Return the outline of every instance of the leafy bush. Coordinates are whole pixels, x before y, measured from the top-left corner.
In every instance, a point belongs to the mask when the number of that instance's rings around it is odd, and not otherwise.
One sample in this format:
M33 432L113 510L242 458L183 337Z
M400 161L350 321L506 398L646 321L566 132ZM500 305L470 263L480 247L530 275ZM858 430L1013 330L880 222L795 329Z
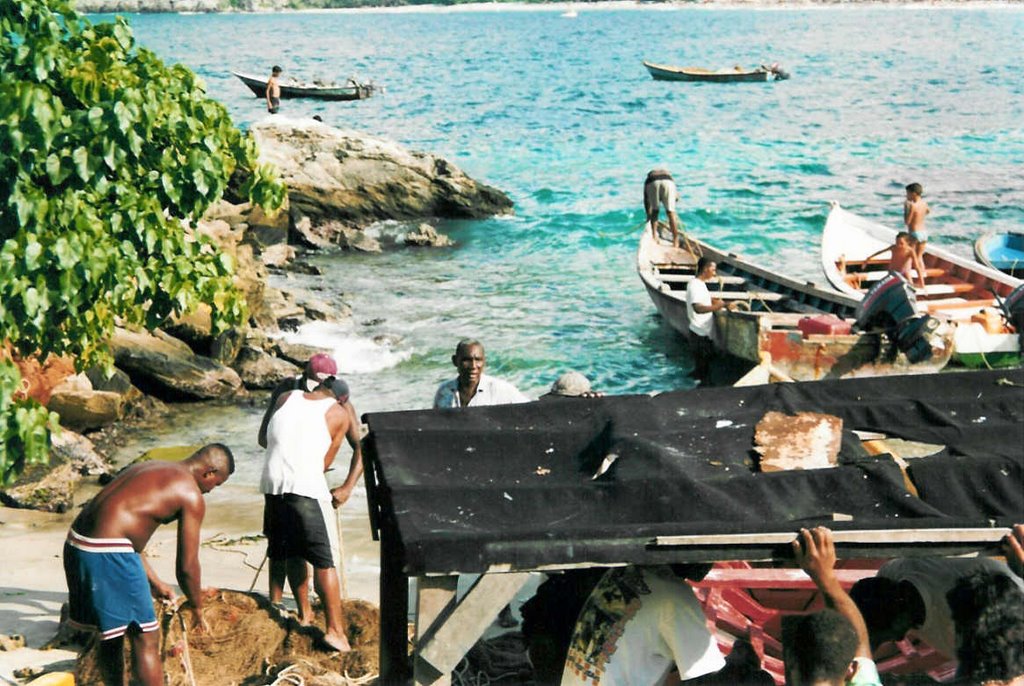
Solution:
M206 96L202 82L184 65L166 66L150 51L137 47L125 20L95 25L75 14L64 0L19 0L0 3L0 339L22 356L73 355L79 367L111 363L106 344L116 323L156 328L171 314L188 312L201 303L212 304L217 330L245 320L245 303L231 285L233 266L230 257L185 231L219 198L236 167L248 172L243 194L269 209L280 207L285 193L270 168L257 165L254 139L234 127L224 107ZM46 460L53 418L45 409L15 395L21 378L13 362L0 354L0 483L9 482L26 463Z

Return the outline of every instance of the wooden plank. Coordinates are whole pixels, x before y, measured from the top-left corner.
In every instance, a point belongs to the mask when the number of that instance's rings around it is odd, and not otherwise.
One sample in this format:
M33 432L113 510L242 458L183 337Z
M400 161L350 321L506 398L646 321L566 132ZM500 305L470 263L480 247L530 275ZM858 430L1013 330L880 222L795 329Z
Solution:
M958 295L972 292L976 288L974 285L966 283L941 283L939 284L927 284L924 289L918 288L914 290L917 295L929 296L939 296Z
M458 580L458 576L422 576L417 579L417 599L415 633L418 646L438 618L450 613L455 603ZM423 660L416 660L414 664L414 683L418 685L451 686L451 673L441 673Z
M752 301L777 302L790 297L782 294L764 291L711 291L710 293L713 298L729 301ZM685 291L663 291L667 296L685 303L686 297Z
M738 587L750 589L816 590L814 582L801 569L759 568L737 569L724 569L714 568L702 580L693 584L697 588ZM855 569L841 568L834 570L837 578L844 588L848 588L860 579L875 576L877 569Z
M862 282L873 282L881 279L892 272L889 270L874 270L863 272L849 272L845 275L848 280L858 280ZM925 268L925 278L937 278L946 274L946 270L939 268ZM912 273L916 276L918 270L912 269Z
M381 619L379 652L380 674L380 682L381 686L405 685L410 682L412 675L408 658L408 580L402 569L402 554L397 542L397 532L387 526L381 533L380 558L381 573L380 579Z
M838 544L893 544L964 543L989 545L1000 541L1008 532L1004 529L974 528L936 529L853 530L833 530L834 541ZM726 534L673 536L657 536L651 545L674 547L685 546L780 545L791 542L795 537L795 533L780 533Z
M655 278L667 283L688 283L696 278L696 275L686 274L656 274ZM747 282L746 278L734 276L722 276L709 281L708 285L712 287L720 282L729 285L740 285Z
M440 619L441 623L430 631L424 642L417 644L417 657L427 663L441 674L449 674L497 617L503 607L509 603L529 579L529 573L519 572L504 574L483 574L448 615Z

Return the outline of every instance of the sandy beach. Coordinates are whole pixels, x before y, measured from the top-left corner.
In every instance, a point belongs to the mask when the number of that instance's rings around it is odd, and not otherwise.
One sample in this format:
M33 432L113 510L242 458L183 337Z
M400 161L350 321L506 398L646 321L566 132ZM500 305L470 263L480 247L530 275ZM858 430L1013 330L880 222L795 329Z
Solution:
M13 671L26 667L40 667L50 671L72 671L77 651L65 649L40 650L57 632L61 606L68 598L60 554L68 528L78 510L77 506L63 515L0 507L0 537L3 541L4 556L0 572L0 635L22 634L25 638L26 648L0 653L0 679L14 683ZM238 540L258 532L262 521L262 501L252 497L252 507L239 505L239 495L226 486L223 493L210 494L203 530L203 543L200 551L204 586L248 591L266 552L263 540ZM377 604L379 592L375 543L371 539L366 519L365 501L360 492L343 510L344 540L348 596ZM156 533L146 550L151 562L163 580L174 583L176 527L163 525ZM79 505L97 492L95 485L86 485L75 497ZM256 582L256 590L265 591L267 582L265 566Z

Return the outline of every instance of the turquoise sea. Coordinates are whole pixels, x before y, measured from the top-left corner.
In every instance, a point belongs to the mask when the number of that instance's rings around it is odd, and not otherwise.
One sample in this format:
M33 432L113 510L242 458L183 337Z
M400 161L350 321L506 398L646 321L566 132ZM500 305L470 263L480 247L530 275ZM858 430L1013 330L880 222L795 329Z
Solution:
M354 73L386 86L386 94L356 103L284 102L287 116L320 115L329 124L371 132L449 157L473 176L507 191L516 203L516 216L486 221L441 222L440 228L459 242L455 249L319 256L326 276L288 278L349 302L355 311L351 325L306 328L297 337L336 348L360 411L428 407L437 384L454 373L448 359L458 338L477 337L486 345L490 372L510 379L531 395L539 395L564 370L577 368L610 394L692 387L690 357L673 332L659 320L635 273L635 249L642 220L641 195L643 176L656 163L669 166L680 184L682 221L697 236L785 271L820 282L817 241L831 199L892 225L899 223L904 184L918 180L926 189L934 241L968 255L972 239L983 230L1019 230L1024 220L1024 84L1020 68L1024 6L860 6L718 9L701 6L583 7L576 19L562 18L563 7L204 15L129 15L137 40L167 61L184 63L204 77L210 95L223 102L241 127L265 116L264 107L229 71L267 72L275 62L295 77L343 80ZM794 75L790 81L762 84L693 84L654 82L641 60L716 68L778 61ZM259 409L199 411L149 441L226 439L259 460L254 437Z

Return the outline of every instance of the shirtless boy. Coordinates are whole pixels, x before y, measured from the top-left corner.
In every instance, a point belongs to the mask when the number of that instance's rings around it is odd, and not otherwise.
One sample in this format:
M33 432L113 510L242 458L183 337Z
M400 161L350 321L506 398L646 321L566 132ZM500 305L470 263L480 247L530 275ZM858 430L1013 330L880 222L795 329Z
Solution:
M904 206L904 224L914 242L914 248L919 258L923 258L928 236L925 226L925 218L930 212L930 208L922 198L923 189L920 183L913 183L906 186L906 200Z
M865 261L869 261L875 257L891 250L891 257L888 267L890 271L902 274L910 284L914 282L911 266L916 271L918 284L921 288L925 287L924 279L925 271L921 258L915 249L911 235L907 232L899 232L894 245L882 249L867 257Z
M280 105L280 96L281 92L280 88L279 77L283 70L280 66L276 65L272 67L272 73L268 81L265 91L268 113L275 114L279 111Z
M171 600L175 595L173 589L157 577L142 552L158 525L178 521L177 580L194 610L194 631L206 630L202 615L204 597L198 553L201 524L206 510L203 495L225 482L234 469L233 455L225 445L209 444L180 463L151 461L126 468L85 506L72 525L62 554L69 591L69 619L77 628L94 629L100 633L99 662L105 685L124 684L123 644L126 633L132 644L134 680L147 686L163 685L163 672L159 649L159 631L151 596Z

